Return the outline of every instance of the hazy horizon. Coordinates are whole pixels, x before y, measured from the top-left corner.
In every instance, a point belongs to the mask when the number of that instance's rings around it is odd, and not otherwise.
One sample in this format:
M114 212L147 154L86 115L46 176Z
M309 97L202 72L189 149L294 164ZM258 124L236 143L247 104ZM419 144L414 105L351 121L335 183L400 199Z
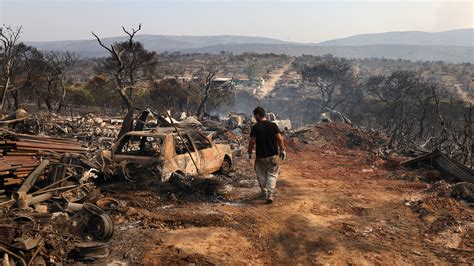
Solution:
M226 36L234 36L247 37L268 38L282 41L286 41L281 39L266 36L248 35L235 35L225 34L203 35L196 35L174 34L150 34L152 33L143 34L137 33L136 36L171 36L194 37L203 37ZM428 31L390 31L388 32L380 32L366 33L358 34L356 33L352 35L337 37L339 38L330 39L321 41L321 42L330 41L338 39L342 39L358 35L386 33L403 32L426 32ZM88 38L78 39L73 39L51 40L38 41L36 40L22 40L28 42L47 42L70 41L84 41L93 40L96 38L92 36ZM114 36L105 36L100 38L109 38L126 37L123 32L121 34ZM465 28L461 29L455 29L440 31L441 32L460 30L465 30L474 29L474 28ZM300 42L294 41L294 43L309 44L315 44L320 42ZM437 33L438 31L434 32L428 32L429 33ZM136 26L133 27L136 28Z
M397 31L416 31L435 32L461 29L474 28L474 7L472 1L384 1L380 0L364 1L355 0L345 1L256 1L249 0L239 1L182 0L178 1L162 0L117 1L107 0L37 0L0 0L0 23L8 25L23 25L22 40L29 41L80 40L92 39L91 30L103 37L114 37L123 36L122 25L128 28L137 27L140 22L143 26L140 35L216 36L214 35L232 35L265 37L294 42L313 43L355 35Z

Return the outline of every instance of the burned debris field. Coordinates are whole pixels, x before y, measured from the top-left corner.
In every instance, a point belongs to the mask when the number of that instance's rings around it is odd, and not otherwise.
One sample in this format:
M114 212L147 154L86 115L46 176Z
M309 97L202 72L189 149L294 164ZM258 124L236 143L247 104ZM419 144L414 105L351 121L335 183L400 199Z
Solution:
M124 28L122 41L111 42L93 32L93 41L105 55L98 57L82 57L72 52L45 51L21 42L21 28L3 26L1 33L0 122L0 261L3 265L97 264L196 265L376 264L385 265L416 264L474 264L474 75L472 63L457 63L377 58L347 58L330 55L294 55L256 52L232 53L162 52L147 48L140 41L142 24L134 28ZM279 169L275 193L260 188L255 165L259 159L251 143L258 140L252 127L263 122L272 124L283 141L276 146ZM251 111L262 105L267 112L261 116Z
M337 262L358 263L393 263L408 262L464 263L472 261L473 208L472 179L457 183L452 174L461 172L446 172L425 160L411 162L400 156L381 158L379 147L387 142L386 134L369 130L355 129L344 123L322 122L287 134L289 159L283 162L278 187L277 201L270 206L257 198L259 190L253 170L253 164L249 159L232 155L232 170L225 173L210 170L213 174L176 175L167 180L162 180L154 163L131 165L115 162L104 151L109 144L109 138L93 134L85 141L73 138L77 133L72 130L69 137L58 137L55 128L46 132L50 136L32 135L2 130L2 170L3 186L1 235L4 251L12 261L39 264L56 262L71 263L76 261L100 263L120 262L154 264L188 264L283 263L294 261L301 263ZM67 124L83 123L92 129L98 126L118 132L122 125L120 119L105 119L89 116L76 121L60 117L45 120L62 128ZM246 135L223 130L214 134L212 145L225 142L234 148L245 142ZM208 128L210 121L204 121L197 129L177 128L182 135ZM196 169L188 162L192 173ZM154 124L153 117L146 125ZM129 154L129 162L136 158ZM136 127L137 119L131 122Z

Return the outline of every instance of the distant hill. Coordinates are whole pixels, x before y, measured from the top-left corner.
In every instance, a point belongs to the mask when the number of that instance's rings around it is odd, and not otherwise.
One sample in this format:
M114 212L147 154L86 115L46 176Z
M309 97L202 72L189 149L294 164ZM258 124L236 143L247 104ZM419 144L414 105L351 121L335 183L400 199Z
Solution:
M184 49L200 48L214 45L233 44L248 44L252 43L263 44L284 44L286 42L275 39L262 37L236 36L229 35L207 36L182 36L160 35L137 35L134 40L142 42L147 49L159 52L170 51L178 51ZM97 40L93 39L89 40L52 41L40 41L42 42L28 41L24 43L36 47L41 50L72 51L86 57L105 56L106 54L105 50L97 44ZM127 39L124 37L112 37L110 38L103 38L102 41L108 46L114 42L119 42Z
M264 53L271 53L292 55L296 56L304 54L313 55L318 55L331 54L338 57L353 58L375 58L402 59L414 61L442 61L456 63L474 63L474 47L442 46L395 45L375 45L353 46L325 46L303 45L273 44L232 44L227 45L220 45L194 49L190 49L182 50L183 53L217 53L221 51L231 52L235 54L240 54L245 52Z
M330 53L336 56L352 58L382 58L433 61L443 61L456 63L467 62L474 63L474 29L463 29L435 33L423 32L394 32L356 35L351 37L327 41L316 44L304 44L287 42L271 38L227 35L209 36L181 36L159 35L137 35L136 40L142 42L147 49L159 52L173 52L177 51L185 53L218 53L222 51L232 52L237 54L245 52L286 54L291 55L311 54L318 55ZM41 50L72 51L83 57L99 57L107 55L106 51L98 45L95 39L89 40L54 41L38 42L25 42ZM104 43L109 44L118 41L124 41L124 37L103 38Z
M458 29L460 30L455 30L439 32L425 32L415 31L393 32L369 34L362 34L344 38L325 41L317 44L321 46L349 46L372 45L388 44L407 45L436 46L461 46L474 47L474 29Z

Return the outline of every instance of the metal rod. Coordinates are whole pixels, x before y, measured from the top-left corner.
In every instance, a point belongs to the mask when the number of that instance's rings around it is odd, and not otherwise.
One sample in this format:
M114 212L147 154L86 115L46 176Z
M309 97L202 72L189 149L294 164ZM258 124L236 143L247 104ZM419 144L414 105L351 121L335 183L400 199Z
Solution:
M20 256L12 252L6 248L1 245L0 244L0 249L4 252L16 258L21 261L24 266L27 266L26 261Z
M45 187L42 188L37 191L36 191L32 194L36 194L35 193L44 191L49 188L62 182L65 181L70 178L74 176L75 175L70 175L66 177Z
M16 201L12 199L4 202L2 202L0 203L0 207L3 207L5 205L12 204Z
M71 186L67 186L55 188L50 189L41 191L42 192L37 191L31 194L32 195L36 195L40 193L52 192L60 190L74 188L78 187L78 185L69 185Z
M35 252L32 256L28 264L28 266L32 264L34 259L35 259L39 252L42 248L45 243L43 239L42 240L41 238L40 243L37 248Z

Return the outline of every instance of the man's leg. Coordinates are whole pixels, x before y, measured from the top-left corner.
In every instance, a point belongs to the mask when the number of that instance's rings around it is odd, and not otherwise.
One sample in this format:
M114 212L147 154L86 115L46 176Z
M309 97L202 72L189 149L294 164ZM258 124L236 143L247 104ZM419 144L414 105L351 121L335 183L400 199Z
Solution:
M274 156L270 158L268 158L268 167L266 173L267 178L266 179L267 199L268 202L271 203L273 202L273 198L276 186L277 179L279 174L279 163L278 156Z
M261 190L261 195L262 199L266 199L267 195L267 189L266 185L267 181L265 165L265 163L264 159L257 158L255 161L255 166L254 166L257 177L258 182Z

